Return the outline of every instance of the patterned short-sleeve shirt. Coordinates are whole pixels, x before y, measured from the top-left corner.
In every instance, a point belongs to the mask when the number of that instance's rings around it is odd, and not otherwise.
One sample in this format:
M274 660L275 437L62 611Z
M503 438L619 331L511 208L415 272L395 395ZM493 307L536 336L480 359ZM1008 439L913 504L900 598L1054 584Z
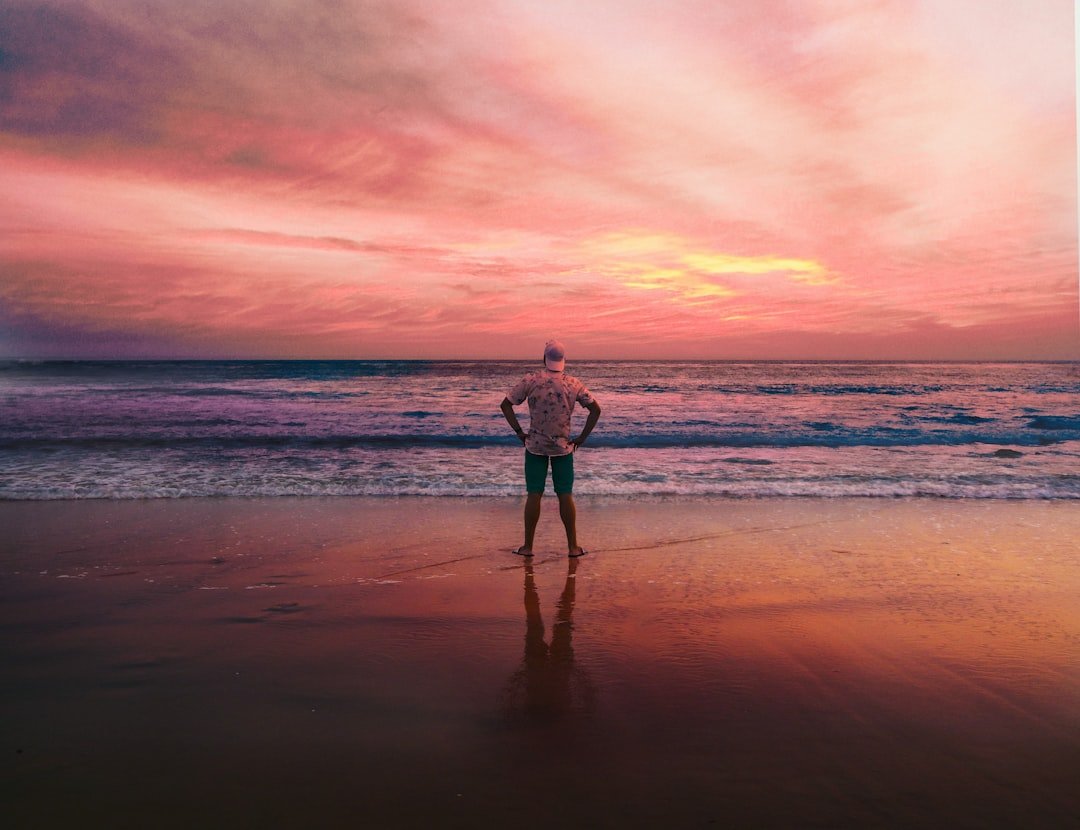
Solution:
M586 408L594 402L593 396L581 381L566 373L543 369L528 374L506 393L506 397L516 406L528 400L530 416L530 423L525 445L528 451L537 455L556 456L570 454L574 450L570 444L571 415L576 402Z

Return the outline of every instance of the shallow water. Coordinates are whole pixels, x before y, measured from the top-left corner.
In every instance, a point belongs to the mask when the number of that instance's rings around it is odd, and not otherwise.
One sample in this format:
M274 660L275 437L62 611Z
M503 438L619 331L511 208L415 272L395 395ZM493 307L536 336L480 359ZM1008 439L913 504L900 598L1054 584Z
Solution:
M1080 512L1072 502L946 502L861 500L639 501L582 498L578 506L589 555L571 566L561 547L557 515L546 505L533 564L506 553L520 532L517 500L349 499L258 499L0 504L4 528L2 634L6 752L5 803L23 826L112 823L118 815L134 826L230 825L501 826L641 826L652 825L1061 827L1078 814L1080 678L1080 572L1074 540L1080 537Z

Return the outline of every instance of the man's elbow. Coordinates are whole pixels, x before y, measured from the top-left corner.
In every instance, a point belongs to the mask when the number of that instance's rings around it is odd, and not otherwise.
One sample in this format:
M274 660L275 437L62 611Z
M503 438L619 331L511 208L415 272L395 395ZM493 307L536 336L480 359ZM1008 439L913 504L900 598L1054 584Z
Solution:
M588 406L590 413L598 417L602 412L600 405L595 401Z

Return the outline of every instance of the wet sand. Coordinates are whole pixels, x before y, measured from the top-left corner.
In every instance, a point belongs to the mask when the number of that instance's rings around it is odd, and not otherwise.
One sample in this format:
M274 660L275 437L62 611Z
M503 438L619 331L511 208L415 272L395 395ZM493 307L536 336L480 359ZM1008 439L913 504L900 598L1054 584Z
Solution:
M245 499L0 503L3 805L14 826L448 826L1064 827L1080 819L1080 505L1074 503L906 500L620 500L578 498L582 540L593 553L570 566L553 498L546 500L532 566L507 552L520 540L520 501L494 499Z

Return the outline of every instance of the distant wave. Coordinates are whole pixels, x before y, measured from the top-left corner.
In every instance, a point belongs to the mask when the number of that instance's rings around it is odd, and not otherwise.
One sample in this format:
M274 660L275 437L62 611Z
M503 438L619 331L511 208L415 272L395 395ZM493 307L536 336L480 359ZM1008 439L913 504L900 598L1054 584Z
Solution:
M924 395L942 391L946 387L939 385L858 385L839 384L817 385L791 384L781 384L777 385L761 385L742 391L751 391L759 394L786 395L832 396L853 395L878 395L901 396Z
M1080 415L1076 416L1048 416L1044 415L1033 418L1028 424L1031 429L1045 430L1080 431Z
M593 448L691 448L878 447L955 446L973 444L1040 446L1080 439L1080 424L1069 423L1026 430L932 430L885 428L864 431L847 429L833 425L816 424L806 431L760 430L737 430L713 432L659 432L636 434L605 434L592 436L586 446ZM513 435L422 433L312 435L308 434L263 434L201 435L163 433L146 435L60 436L27 436L0 438L0 450L62 449L187 448L224 449L271 448L275 449L432 448L461 449L520 445ZM410 416L415 420L426 416L417 413Z

